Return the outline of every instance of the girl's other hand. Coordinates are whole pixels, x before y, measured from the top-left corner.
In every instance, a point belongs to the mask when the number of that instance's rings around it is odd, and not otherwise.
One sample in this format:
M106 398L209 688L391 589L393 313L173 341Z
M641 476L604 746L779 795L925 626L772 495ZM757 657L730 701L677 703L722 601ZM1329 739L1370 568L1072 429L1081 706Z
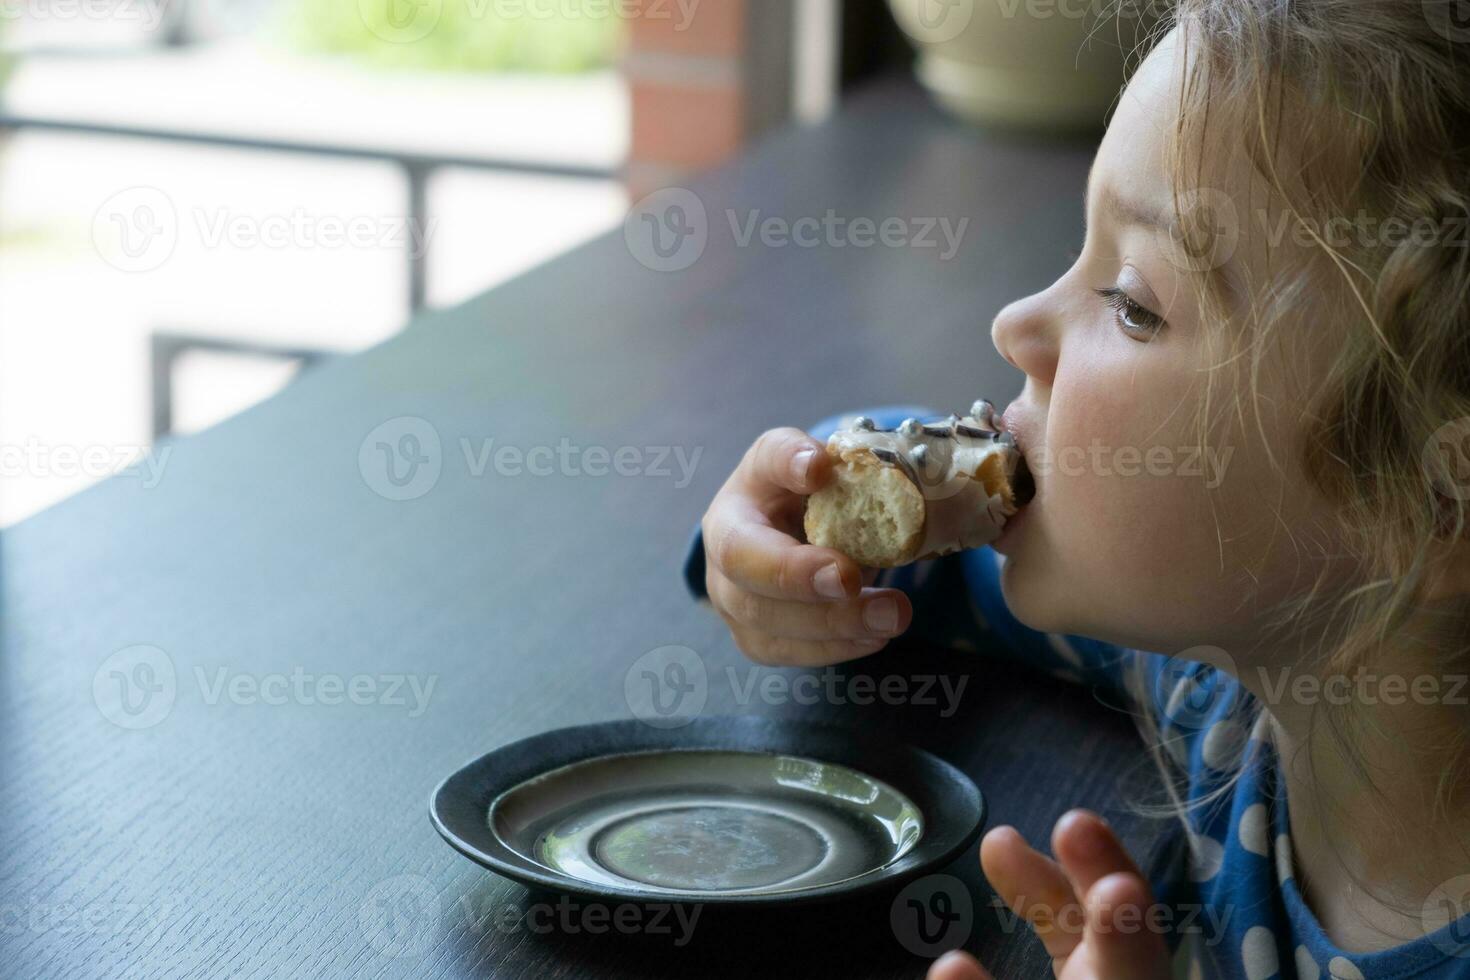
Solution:
M1153 896L1147 883L1109 826L1093 813L1076 809L1061 817L1053 831L1052 846L1057 862L1031 848L1014 828L1000 827L988 833L981 845L981 864L990 883L1013 911L1031 924L1053 960L1053 970L1058 980L1166 980L1171 976L1168 952L1162 936L1149 927ZM991 975L969 954L956 950L935 961L926 980L991 980Z
M744 654L759 663L789 666L820 666L872 654L906 629L913 613L908 599L901 590L866 588L876 575L835 550L806 545L799 540L805 497L829 482L833 470L823 444L796 428L765 431L756 441L713 500L702 521L708 595Z

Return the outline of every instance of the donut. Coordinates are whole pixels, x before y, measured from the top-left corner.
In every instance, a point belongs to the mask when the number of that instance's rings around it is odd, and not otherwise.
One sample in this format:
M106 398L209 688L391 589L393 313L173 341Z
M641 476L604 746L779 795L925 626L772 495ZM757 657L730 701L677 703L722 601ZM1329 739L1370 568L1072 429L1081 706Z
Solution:
M990 401L975 401L969 415L927 424L910 417L894 429L881 429L866 417L855 417L831 436L825 448L835 467L832 481L806 500L804 527L808 543L838 550L865 567L888 568L981 546L994 540L1031 491L1030 480L1012 434L998 429Z

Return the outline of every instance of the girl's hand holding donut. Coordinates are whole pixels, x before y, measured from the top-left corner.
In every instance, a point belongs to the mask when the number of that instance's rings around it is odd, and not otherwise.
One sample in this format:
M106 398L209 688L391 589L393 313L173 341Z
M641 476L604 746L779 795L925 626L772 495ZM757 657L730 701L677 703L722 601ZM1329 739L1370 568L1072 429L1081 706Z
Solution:
M865 587L877 576L838 551L802 543L799 538L806 498L832 479L832 463L822 443L796 428L782 428L766 431L754 443L713 500L702 521L706 563L706 589L714 607L729 626L739 649L754 661L770 665L821 666L873 654L909 626L913 610L901 590Z

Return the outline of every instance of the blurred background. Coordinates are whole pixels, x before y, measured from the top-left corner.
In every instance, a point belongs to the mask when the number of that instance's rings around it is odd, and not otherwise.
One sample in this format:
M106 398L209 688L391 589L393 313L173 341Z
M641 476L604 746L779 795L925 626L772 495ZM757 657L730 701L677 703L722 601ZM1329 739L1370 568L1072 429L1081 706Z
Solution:
M1079 73L1078 43L1096 24L1083 1L1072 18L1024 0L998 4L985 21L971 0L0 0L0 529L114 472L161 441L215 424L277 391L305 369L381 341L409 324L415 314L459 302L619 224L633 200L729 159L774 126L818 123L871 74L909 70L919 50L918 77L958 114L1004 124L1048 119L1042 97L1094 126L1117 81ZM1014 36L1019 30L1047 41L1059 71ZM967 76L967 59L981 63L984 86ZM1011 76L997 74L996 59L1009 59ZM1001 97L985 88L1012 77Z

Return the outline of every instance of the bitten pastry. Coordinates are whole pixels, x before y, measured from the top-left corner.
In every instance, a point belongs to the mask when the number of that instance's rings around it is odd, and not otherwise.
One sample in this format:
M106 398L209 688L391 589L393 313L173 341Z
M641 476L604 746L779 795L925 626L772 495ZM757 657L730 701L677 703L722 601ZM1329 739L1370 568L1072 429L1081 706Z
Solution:
M808 542L840 551L864 566L887 568L980 546L993 541L1030 491L1030 481L1012 435L996 428L992 403L977 400L969 415L929 424L908 418L895 430L879 430L870 419L860 417L830 437L826 448L834 463L834 480L808 499L804 523Z

